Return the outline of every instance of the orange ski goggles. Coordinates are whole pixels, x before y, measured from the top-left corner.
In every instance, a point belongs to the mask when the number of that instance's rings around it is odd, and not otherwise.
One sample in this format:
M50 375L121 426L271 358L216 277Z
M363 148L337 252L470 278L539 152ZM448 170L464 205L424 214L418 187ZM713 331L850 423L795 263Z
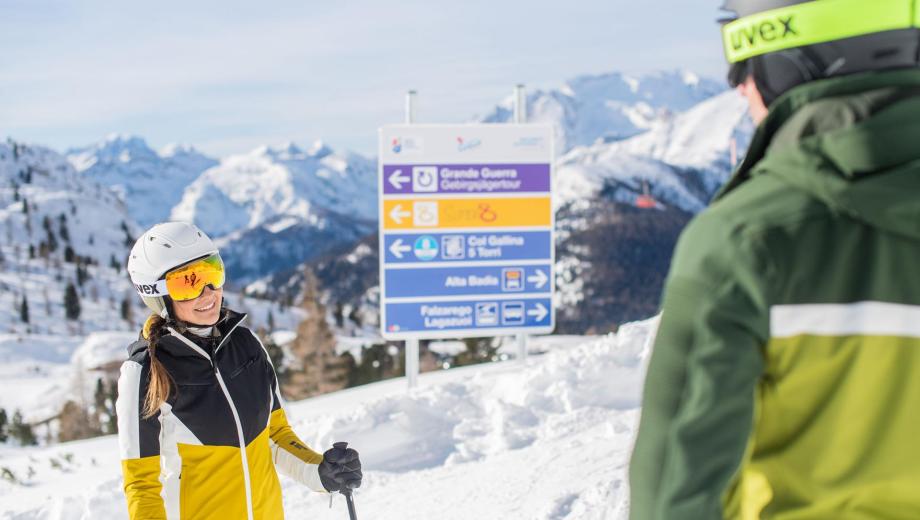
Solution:
M208 257L194 261L188 264L168 272L164 275L165 289L169 296L175 301L182 301L193 300L201 295L205 287L209 285L214 289L222 287L225 282L225 267L219 254L215 254Z

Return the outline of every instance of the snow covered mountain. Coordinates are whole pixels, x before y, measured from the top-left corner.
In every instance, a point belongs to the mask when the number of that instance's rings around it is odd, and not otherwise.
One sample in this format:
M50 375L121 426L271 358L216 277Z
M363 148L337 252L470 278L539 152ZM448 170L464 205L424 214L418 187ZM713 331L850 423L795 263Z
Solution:
M22 144L10 140L0 144L0 223L4 239L3 244L19 257L29 254L29 248L33 249L33 258L46 251L48 258L62 257L66 248L70 247L76 255L91 258L101 265L108 265L113 257L120 262L126 257L125 243L137 235L137 227L120 198L104 186L77 173L63 156L47 148Z
M292 143L277 148L261 147L248 154L232 156L221 161L220 165L207 171L188 186L181 200L171 213L171 219L193 222L217 237L271 223L273 232L299 221L318 222L322 210L332 211L361 219L376 219L376 168L373 162L355 154L338 154L321 142L316 142L309 150L302 150Z
M167 218L171 210L179 201L186 186L207 169L217 164L217 161L202 154L190 146L170 145L159 152L152 150L142 138L112 134L100 143L68 151L68 159L81 174L116 191L128 205L131 215L139 225L146 228Z
M181 200L171 213L170 219L193 222L216 238L226 251L228 265L237 280L249 279L279 270L293 267L345 243L353 242L373 229L377 218L376 166L373 161L352 153L338 154L320 141L305 151L290 143L278 148L261 147L248 154L232 156L221 161L220 165L208 170L188 186Z
M63 403L97 381L93 374L86 374L83 381L73 381L73 366L87 360L77 354L78 347L96 336L96 343L123 356L127 338L134 338L148 311L136 295L124 270L127 254L140 231L118 194L76 171L63 155L46 148L9 141L0 143L0 380L23 390L0 392L0 407L10 413L20 408L27 421L43 421L59 413ZM248 325L257 328L273 322L277 329L294 330L304 314L299 310L228 293L224 296L233 308L253 313Z
M628 138L654 127L677 113L685 111L700 102L725 90L724 84L699 77L692 73L673 71L634 77L615 72L601 75L589 75L577 77L558 89L546 91L539 90L527 96L527 121L533 123L546 123L556 126L556 150L561 154L575 147L593 144L598 140L613 141ZM513 118L513 99L509 97L479 120L488 123L510 122Z
M616 199L631 204L643 191L643 184L658 201L694 213L705 207L714 193L727 179L732 167L732 141L738 154L747 148L755 128L747 114L746 102L736 93L730 90L703 101L684 113L672 115L659 121L648 131L632 138L613 142L599 142L589 146L575 148L558 160L556 180L557 204L562 205L594 196L604 190L613 191Z

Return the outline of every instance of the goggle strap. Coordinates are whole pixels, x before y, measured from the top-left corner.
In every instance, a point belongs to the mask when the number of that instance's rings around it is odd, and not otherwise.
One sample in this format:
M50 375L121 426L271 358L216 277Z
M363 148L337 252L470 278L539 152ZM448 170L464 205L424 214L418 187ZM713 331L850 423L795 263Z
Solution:
M153 284L133 284L138 294L143 297L163 297L168 296L168 292L165 279L161 279Z

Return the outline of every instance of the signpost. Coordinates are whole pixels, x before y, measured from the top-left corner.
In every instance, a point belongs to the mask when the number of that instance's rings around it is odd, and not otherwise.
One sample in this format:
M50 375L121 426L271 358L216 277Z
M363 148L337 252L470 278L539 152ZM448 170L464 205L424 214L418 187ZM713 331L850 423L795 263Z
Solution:
M552 209L553 143L550 125L406 125L385 126L380 130L379 173L381 312L382 335L387 339L416 343L418 339L453 338L550 333L554 327L554 214ZM418 358L409 362L410 352L407 348L407 373L412 387Z

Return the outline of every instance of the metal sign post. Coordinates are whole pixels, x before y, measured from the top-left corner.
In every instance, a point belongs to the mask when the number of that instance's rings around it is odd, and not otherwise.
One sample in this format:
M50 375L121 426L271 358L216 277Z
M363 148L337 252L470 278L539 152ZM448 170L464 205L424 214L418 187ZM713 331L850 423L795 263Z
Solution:
M521 124L525 123L526 117L526 99L525 86L522 84L517 84L514 90L514 103L513 120L515 124ZM516 335L518 351L518 361L522 363L526 362L528 351L528 336L522 332Z
M379 136L379 226L382 336L388 340L406 340L406 373L410 388L417 383L419 339L483 337L501 335L518 335L522 351L526 356L526 334L548 334L554 329L554 215L552 203L553 129L548 125L506 124L450 125L415 125L415 93L408 93L405 124L382 127ZM523 86L515 90L520 100L517 119L523 120Z
M404 342L405 372L409 389L415 388L418 382L420 347L418 338L409 338ZM416 119L416 108L417 92L414 90L409 90L406 96L405 123L408 125L415 123Z

